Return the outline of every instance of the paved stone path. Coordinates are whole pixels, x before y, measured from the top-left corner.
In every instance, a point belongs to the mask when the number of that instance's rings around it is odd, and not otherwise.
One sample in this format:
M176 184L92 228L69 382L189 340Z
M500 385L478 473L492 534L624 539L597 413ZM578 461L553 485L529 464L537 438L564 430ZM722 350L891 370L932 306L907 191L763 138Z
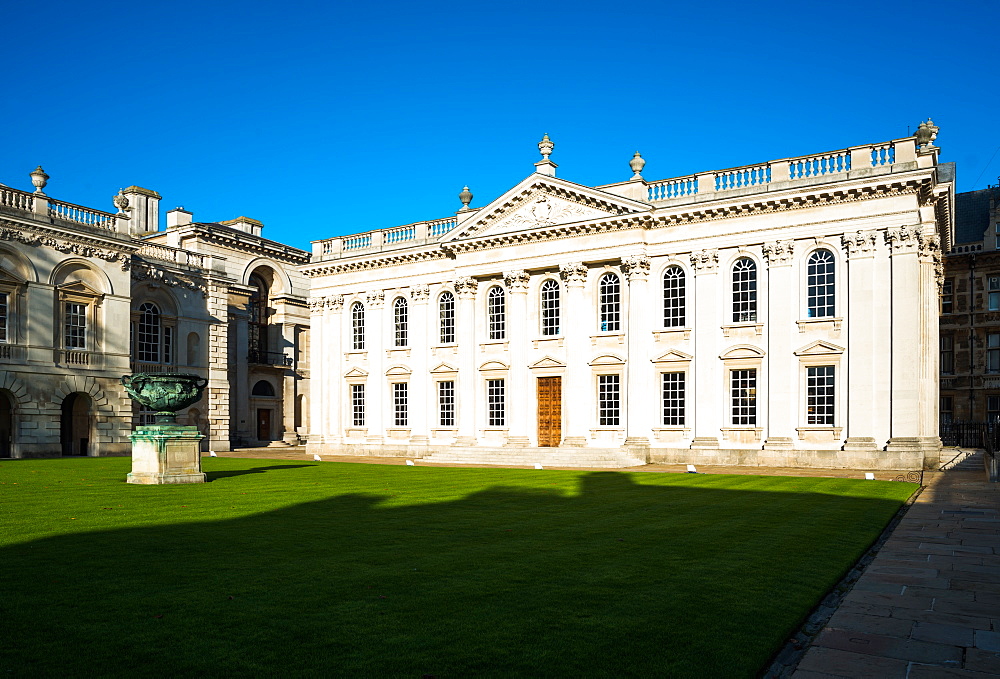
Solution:
M986 482L985 471L958 469L942 472L926 472L924 478L925 487L800 661L791 679L875 678L880 679L984 679L1000 675L1000 484ZM711 473L814 476L863 478L865 473L851 470L726 467L705 467L698 470ZM278 459L311 459L303 447L285 448L241 449L220 456ZM326 456L325 460L382 464L405 464L405 458ZM684 465L649 465L625 470L651 472L684 472ZM874 473L877 479L893 479L902 472L884 471Z

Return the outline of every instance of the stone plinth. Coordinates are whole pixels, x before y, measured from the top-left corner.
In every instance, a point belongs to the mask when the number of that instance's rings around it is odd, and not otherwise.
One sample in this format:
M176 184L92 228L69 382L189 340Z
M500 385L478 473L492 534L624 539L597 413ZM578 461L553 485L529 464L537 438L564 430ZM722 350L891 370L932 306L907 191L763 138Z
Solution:
M201 470L200 440L204 437L195 426L187 426L164 424L139 426L131 435L133 467L131 473L127 477L127 482L134 484L155 484L204 483L207 477Z

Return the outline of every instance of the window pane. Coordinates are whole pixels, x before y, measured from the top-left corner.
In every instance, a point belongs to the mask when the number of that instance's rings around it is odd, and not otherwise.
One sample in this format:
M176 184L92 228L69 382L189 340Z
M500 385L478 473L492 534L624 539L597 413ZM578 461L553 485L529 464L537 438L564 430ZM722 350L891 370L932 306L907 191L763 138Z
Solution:
M8 293L0 293L0 343L8 343Z
M613 273L607 273L600 278L599 285L599 327L601 331L618 332L621 328L620 289L619 277Z
M156 363L160 362L160 314L156 305L149 303L143 303L139 308L137 353L136 357L138 361Z
M733 301L733 322L755 322L757 318L757 285L756 264L750 258L740 258L734 265L732 275Z
M394 425L403 427L408 426L408 383L393 383Z
M488 426L495 427L500 427L505 426L505 389L504 380L501 379L497 380L487 380Z
M364 350L365 346L365 325L364 306L359 302L355 302L352 306L352 344L354 350Z
M834 391L834 366L807 367L807 425L833 425L835 404Z
M807 266L808 317L831 317L835 315L835 262L833 254L826 249L816 251L810 255Z
M756 425L756 368L747 370L731 370L731 408L733 425Z
M64 332L65 348L81 350L86 349L86 315L87 305L76 303L66 303L64 310Z
M455 342L455 302L454 295L450 292L444 292L439 299L440 342L446 344Z
M351 385L353 426L365 426L365 384L355 384Z
M543 336L551 336L558 335L560 331L560 290L559 285L556 281L549 279L541 285L541 330Z
M663 284L664 304L664 327L683 327L686 322L686 313L685 280L683 270L677 266L672 266L665 269Z
M664 373L662 379L663 425L668 426L681 426L685 424L685 373L680 372Z
M400 297L395 300L394 309L395 346L399 347L403 347L407 346L408 334L408 309L406 300Z
M438 383L439 426L446 427L451 427L455 426L455 402L454 381L444 381Z
M598 395L599 425L604 426L619 426L620 422L620 375L599 375L598 380Z
M505 338L505 298L503 290L499 286L494 286L489 291L487 296L489 340L499 340Z

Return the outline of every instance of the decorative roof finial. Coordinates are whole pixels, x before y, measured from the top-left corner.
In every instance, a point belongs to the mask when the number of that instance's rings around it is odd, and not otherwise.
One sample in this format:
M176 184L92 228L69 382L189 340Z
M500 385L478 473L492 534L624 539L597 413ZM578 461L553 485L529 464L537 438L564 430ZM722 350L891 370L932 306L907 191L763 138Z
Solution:
M40 164L35 170L29 173L32 183L36 189L34 193L37 195L45 196L43 190L47 183L47 181L50 177L42 168Z
M123 189L120 188L118 193L113 198L113 203L118 209L118 215L124 215L129 206L129 200L123 193Z
M538 147L544 161L549 161L549 156L552 152L554 148L554 143L551 141L546 132L543 136L543 139L538 143Z
M463 205L463 210L468 210L471 202L473 198L473 195L470 191L468 186L466 185L463 189L458 196Z
M630 167L634 173L632 180L642 180L641 172L647 162L641 157L640 153L636 151L633 158L629 162Z
M934 141L940 128L933 123L932 119L928 118L927 122L921 122L919 125L915 135L918 146L923 149L934 147L933 141Z

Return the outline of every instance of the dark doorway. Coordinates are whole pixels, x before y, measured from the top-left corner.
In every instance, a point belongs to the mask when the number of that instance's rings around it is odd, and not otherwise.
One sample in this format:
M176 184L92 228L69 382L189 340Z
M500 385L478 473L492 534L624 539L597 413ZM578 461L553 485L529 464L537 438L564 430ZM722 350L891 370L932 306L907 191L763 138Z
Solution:
M91 399L87 394L76 392L67 396L62 403L61 424L61 433L62 455L67 456L85 456L89 454L89 444L91 425Z
M0 391L0 458L7 458L12 457L13 439L13 404L6 391Z
M257 409L257 439L260 441L271 441L271 411L268 409Z

